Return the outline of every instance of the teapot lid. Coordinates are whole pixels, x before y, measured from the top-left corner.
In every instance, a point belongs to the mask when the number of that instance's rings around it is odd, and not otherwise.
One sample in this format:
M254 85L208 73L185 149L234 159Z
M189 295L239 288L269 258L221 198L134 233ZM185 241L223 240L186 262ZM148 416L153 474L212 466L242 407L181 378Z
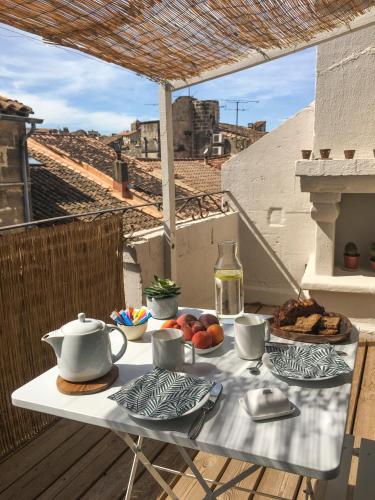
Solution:
M86 318L85 313L78 313L78 319L70 322L64 325L61 329L64 334L73 335L82 335L96 332L103 329L103 323L99 320L94 319L90 318Z

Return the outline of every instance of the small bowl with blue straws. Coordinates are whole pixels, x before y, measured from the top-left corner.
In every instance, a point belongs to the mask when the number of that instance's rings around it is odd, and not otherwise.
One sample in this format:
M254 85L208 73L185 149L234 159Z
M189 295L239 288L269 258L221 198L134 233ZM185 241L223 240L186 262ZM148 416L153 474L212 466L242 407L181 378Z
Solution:
M140 339L143 335L147 329L148 320L151 316L151 312L144 306L140 307L142 308L136 309L138 308L128 307L126 310L122 309L118 311L114 310L110 316L111 318L121 330L125 333L127 340L132 341Z

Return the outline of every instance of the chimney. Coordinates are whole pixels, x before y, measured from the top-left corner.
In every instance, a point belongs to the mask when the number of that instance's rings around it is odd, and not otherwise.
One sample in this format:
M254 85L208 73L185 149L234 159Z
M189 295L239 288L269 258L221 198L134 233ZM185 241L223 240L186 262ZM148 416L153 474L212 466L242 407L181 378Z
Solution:
M121 153L117 152L117 158L114 162L113 179L113 188L121 193L122 197L130 199L132 198L132 194L128 187L129 178L128 173L128 166L126 162L121 158Z

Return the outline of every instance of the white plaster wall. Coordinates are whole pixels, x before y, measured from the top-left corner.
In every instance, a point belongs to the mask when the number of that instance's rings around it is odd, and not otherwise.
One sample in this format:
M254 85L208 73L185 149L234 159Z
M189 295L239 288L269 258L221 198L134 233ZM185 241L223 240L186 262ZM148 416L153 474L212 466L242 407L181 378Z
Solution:
M218 242L226 240L238 240L238 226L239 220L238 213L234 212L223 215L221 214L206 219L189 222L179 225L177 231L177 282L181 287L182 292L179 298L179 304L183 306L214 308L214 280L213 269L218 255L217 246ZM162 230L145 232L140 240L127 245L124 252L124 268L125 298L128 305L138 306L145 303L145 298L142 294L143 290L150 282L155 274L160 276L164 276L164 251Z
M299 180L295 176L295 161L301 157L300 149L311 149L313 140L314 106L310 105L251 146L226 162L222 170L222 188L231 192L236 208L240 213L240 238L241 258L244 268L245 301L250 302L258 301L267 304L277 304L298 294L299 284L314 244L315 225L310 216L310 205L308 193L301 193Z
M372 26L318 46L317 57L317 65L316 108L314 150L315 157L319 157L319 149L330 148L332 158L344 158L343 149L355 149L357 158L372 158L375 144L375 27Z

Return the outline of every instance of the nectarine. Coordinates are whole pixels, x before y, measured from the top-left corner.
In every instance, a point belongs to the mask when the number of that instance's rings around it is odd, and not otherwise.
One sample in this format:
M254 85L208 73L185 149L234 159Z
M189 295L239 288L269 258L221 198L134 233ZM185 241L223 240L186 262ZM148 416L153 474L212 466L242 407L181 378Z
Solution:
M199 349L206 349L211 347L212 345L212 335L209 333L205 331L200 331L197 333L195 333L192 339L192 342L195 347Z
M171 319L167 320L162 324L161 329L171 328L175 328L180 329L180 327L177 322L176 319Z
M218 318L212 314L206 313L208 314L203 314L199 317L199 321L203 324L206 329L211 325L214 324L219 324Z
M210 333L212 336L212 345L214 346L219 344L223 341L224 337L224 331L223 329L220 325L216 324L211 324L207 329L207 333Z
M186 314L179 316L176 321L181 328L185 326L189 326L192 323L196 321L197 321L197 319L194 315L190 314Z
M184 336L184 341L191 341L194 334L194 333L191 327L187 325L183 327L182 326L183 338Z
M194 322L190 324L190 326L192 329L193 333L197 333L199 331L203 331L206 329L200 321L194 321Z

